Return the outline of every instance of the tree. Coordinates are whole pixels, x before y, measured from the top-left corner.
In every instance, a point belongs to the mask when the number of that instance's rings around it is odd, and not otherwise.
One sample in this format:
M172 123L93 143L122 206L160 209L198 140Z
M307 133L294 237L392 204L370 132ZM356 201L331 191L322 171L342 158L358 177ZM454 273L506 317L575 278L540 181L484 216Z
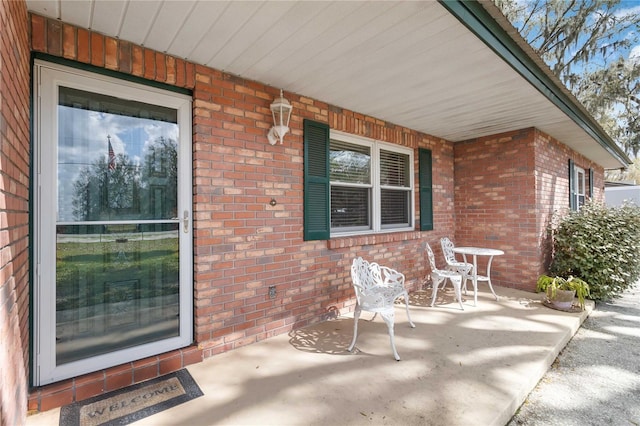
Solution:
M640 103L637 96L640 85L639 57L624 57L627 50L639 42L640 13L624 7L625 3L618 0L532 0L528 1L510 0L495 0L507 18L557 76L627 153L635 156L640 150L640 124L638 118Z
M141 178L141 196L145 201L143 205L143 215L150 219L156 219L177 217L177 196L178 164L177 141L164 137L159 137L148 148L142 165Z
M82 169L74 184L73 211L75 218L82 221L93 221L113 219L116 213L126 210L134 210L138 201L139 177L138 168L130 161L129 157L123 154L118 154L115 158L115 166L110 168L108 156L104 156L96 160L93 164Z
M125 154L119 154L112 160L107 156L103 156L90 165L82 169L74 184L73 211L75 218L82 221L93 221L119 219L164 219L177 217L177 141L168 138L160 137L148 146L141 167L136 164Z

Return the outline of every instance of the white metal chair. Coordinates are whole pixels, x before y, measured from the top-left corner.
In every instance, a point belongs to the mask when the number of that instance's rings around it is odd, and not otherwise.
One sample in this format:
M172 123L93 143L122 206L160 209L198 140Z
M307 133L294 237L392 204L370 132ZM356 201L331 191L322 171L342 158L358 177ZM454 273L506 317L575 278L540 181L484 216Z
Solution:
M430 306L434 306L440 284L445 285L447 279L450 280L453 285L456 298L459 303L462 310L464 310L462 302L461 288L463 279L463 275L456 270L444 269L439 269L436 267L434 254L429 244L425 242L426 246L426 250L431 269L432 289L432 298Z
M458 261L455 256L454 250L454 245L451 240L447 237L443 237L440 241L444 257L447 264L447 269L456 271L462 275L463 282L462 287L466 295L467 289L466 284L469 277L473 272L473 264L462 261Z
M348 351L352 351L356 344L358 320L362 310L372 312L376 315L380 313L387 326L392 349L396 360L400 360L394 341L394 301L400 297L404 297L408 319L411 327L416 327L411 320L408 307L408 293L404 287L405 278L403 274L390 268L381 266L376 263L370 263L359 256L353 262L351 268L351 276L357 300L354 315L354 336Z

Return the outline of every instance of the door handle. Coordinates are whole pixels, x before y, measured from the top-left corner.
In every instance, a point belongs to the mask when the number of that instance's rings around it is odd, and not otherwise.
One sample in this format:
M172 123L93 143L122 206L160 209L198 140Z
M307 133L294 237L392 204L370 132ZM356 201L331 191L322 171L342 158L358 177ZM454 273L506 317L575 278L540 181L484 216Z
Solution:
M184 233L188 233L189 229L189 212L188 210L184 210L183 215L183 229Z

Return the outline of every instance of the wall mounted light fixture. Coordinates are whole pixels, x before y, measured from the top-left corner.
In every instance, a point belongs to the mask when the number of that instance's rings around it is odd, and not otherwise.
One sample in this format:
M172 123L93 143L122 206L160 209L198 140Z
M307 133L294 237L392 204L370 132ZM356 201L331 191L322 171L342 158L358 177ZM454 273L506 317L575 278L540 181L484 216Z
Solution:
M270 106L274 123L274 126L270 128L267 136L270 144L274 145L279 141L282 145L283 138L290 130L288 126L292 110L292 106L287 99L284 99L282 89L278 98L274 99L274 101Z

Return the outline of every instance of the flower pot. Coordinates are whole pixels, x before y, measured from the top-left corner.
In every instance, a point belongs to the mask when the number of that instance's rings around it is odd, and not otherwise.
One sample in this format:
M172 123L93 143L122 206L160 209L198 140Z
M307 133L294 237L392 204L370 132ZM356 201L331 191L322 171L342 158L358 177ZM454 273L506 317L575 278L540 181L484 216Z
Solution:
M575 290L556 290L554 296L550 290L547 291L547 295L550 303L554 306L559 309L571 309L575 296Z

